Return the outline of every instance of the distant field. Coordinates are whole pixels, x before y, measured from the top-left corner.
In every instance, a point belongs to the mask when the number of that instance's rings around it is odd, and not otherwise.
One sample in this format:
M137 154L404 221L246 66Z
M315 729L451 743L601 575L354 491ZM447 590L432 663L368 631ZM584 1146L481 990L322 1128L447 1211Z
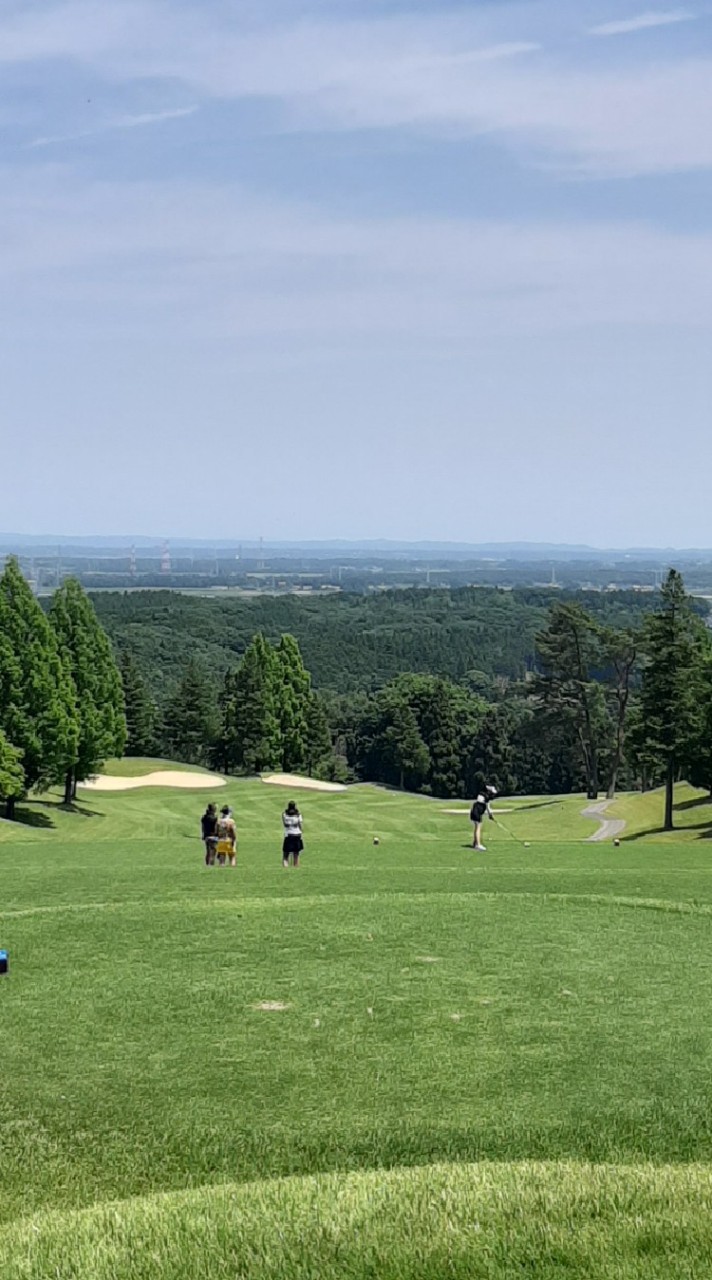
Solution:
M642 838L599 846L582 843L597 825L579 817L584 800L501 802L502 820L528 849L489 823L486 855L471 851L468 816L442 812L452 805L362 786L342 794L300 794L307 846L303 869L285 872L280 865L280 813L288 793L256 782L231 781L219 795L234 806L241 835L238 870L204 868L198 825L206 795L164 790L90 795L67 813L54 796L22 807L23 824L0 823L0 944L10 950L11 974L0 980L3 1080L0 1092L0 1276L16 1280L220 1280L301 1277L503 1277L707 1277L711 1244L712 1114L709 1107L712 901L709 848L696 825L674 839ZM621 799L636 824L660 815L660 796ZM680 806L700 797L680 789Z

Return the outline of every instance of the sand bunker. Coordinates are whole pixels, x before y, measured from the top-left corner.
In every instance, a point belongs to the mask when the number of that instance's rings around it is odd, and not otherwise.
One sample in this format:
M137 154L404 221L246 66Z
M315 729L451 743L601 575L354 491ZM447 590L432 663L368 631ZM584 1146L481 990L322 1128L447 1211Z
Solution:
M80 788L90 790L120 792L146 787L163 787L185 789L214 789L225 785L225 779L219 776L181 771L166 770L133 777L101 775L78 784Z
M295 789L304 789L328 792L343 792L347 789L344 785L321 781L307 777L284 773L275 773L261 776L261 780L267 784L287 787Z

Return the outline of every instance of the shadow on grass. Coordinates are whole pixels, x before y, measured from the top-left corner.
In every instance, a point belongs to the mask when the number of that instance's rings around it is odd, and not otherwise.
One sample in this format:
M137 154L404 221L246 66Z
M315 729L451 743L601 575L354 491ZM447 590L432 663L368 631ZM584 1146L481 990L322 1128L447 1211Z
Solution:
M681 812L690 810L701 807L709 807L712 803L712 798L708 794L703 796L694 798L686 801L682 801L674 805L675 812Z
M663 826L657 826L633 833L625 834L620 837L622 843L634 843L642 839L653 837L663 837L667 835L678 833L696 833L697 840L712 839L712 822L708 819L703 822L674 827L674 833L666 832Z
M45 810L56 810L85 818L100 817L104 815L100 811L91 809L75 802L67 805L60 801L50 800L33 801L29 799L16 808L14 819L5 821L12 821L21 826L27 826L38 829L55 829L56 825L52 815Z
M21 826L27 826L40 829L55 829L55 824L49 814L25 808L16 808L13 819L3 819L9 823Z
M516 809L516 813L520 813L525 811L534 810L550 807L561 803L562 797L554 797L556 798L533 802L521 805L517 804Z

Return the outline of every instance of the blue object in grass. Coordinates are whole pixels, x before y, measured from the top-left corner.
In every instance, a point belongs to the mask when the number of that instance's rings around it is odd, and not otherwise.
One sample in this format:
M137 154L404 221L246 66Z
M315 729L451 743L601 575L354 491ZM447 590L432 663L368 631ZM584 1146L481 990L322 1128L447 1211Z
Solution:
M0 949L0 975L9 973L9 956L7 951Z

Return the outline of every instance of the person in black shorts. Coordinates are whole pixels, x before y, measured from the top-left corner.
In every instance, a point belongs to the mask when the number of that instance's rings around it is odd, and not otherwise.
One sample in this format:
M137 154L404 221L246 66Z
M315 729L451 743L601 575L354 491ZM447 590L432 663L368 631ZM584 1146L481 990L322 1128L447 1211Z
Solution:
M211 866L215 864L218 840L217 830L218 820L215 804L210 803L201 819L201 829L202 837L205 847L205 866Z
M473 848L478 851L486 851L486 847L482 843L482 823L485 816L493 820L493 816L490 805L497 793L495 788L491 786L483 786L479 792L473 804L470 814L470 818L474 825L474 833Z
M282 855L283 867L289 867L291 857L294 868L299 867L299 858L304 848L302 831L303 823L302 816L295 802L290 800L282 816L282 821L284 833L282 848Z

